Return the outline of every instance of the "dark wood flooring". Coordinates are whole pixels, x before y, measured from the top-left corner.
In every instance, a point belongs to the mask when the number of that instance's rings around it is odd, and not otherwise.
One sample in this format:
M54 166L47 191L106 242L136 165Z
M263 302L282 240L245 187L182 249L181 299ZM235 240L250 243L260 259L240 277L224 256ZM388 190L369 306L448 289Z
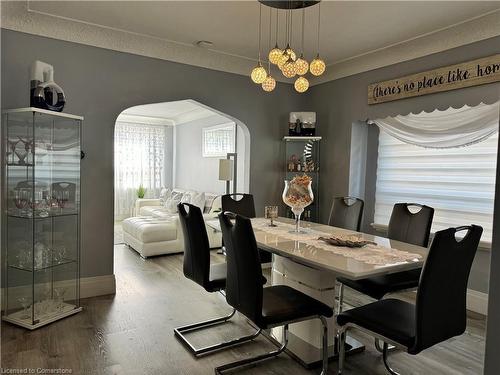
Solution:
M1 367L6 368L62 368L71 369L73 374L212 374L215 366L231 361L264 352L274 347L262 337L249 343L196 360L175 338L173 332L174 327L225 314L231 311L220 295L207 293L182 275L182 254L158 257L144 261L133 251L123 245L116 245L115 250L115 270L117 285L116 295L91 298L82 300L83 312L32 332L1 322ZM403 374L482 374L484 346L485 319L480 315L470 314L467 333L415 356L399 352L391 354L390 363ZM359 333L356 337L368 345L365 351L347 359L346 374L386 374L380 355L373 347L373 339ZM318 374L320 369L308 371L285 355L240 372L244 374ZM242 318L237 318L235 323L214 328L199 334L191 334L195 343L206 344L247 333L251 330ZM347 292L347 300L354 302L365 297ZM336 374L337 364L332 362L329 369L330 374ZM214 260L222 260L214 252Z

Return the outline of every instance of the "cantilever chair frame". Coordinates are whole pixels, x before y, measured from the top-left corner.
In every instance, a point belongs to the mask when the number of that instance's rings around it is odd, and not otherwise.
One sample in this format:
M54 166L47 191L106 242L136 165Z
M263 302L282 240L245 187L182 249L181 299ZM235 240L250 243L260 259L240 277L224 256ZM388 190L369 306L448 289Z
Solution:
M204 321L174 328L174 334L189 351L196 357L200 357L237 345L253 340L261 333L261 329L257 329L254 333L234 339L206 346L197 349L187 338L185 334L210 327L229 322L229 320L236 314L236 309L233 308L232 312L228 315Z
M383 342L382 354L383 358L383 362L388 372L392 375L401 375L389 365L388 360L389 344L391 344L393 348L405 350L409 349L405 346L400 344L384 336L357 325L353 323L348 323L338 329L339 345L339 356L338 375L343 374L343 370L345 362L345 344L347 335L347 331L351 329L358 329L370 335L375 338L375 340Z
M323 329L322 340L322 370L320 375L327 375L328 363L328 323L325 317L319 315L315 316L310 316L306 318L298 319L284 322L274 325L269 325L267 328L283 327L281 345L275 350L263 354L248 358L226 364L215 368L215 375L222 375L226 372L256 364L265 360L273 358L286 351L288 340L288 334L289 324L292 324L317 318L321 321ZM269 341L276 345L272 340Z

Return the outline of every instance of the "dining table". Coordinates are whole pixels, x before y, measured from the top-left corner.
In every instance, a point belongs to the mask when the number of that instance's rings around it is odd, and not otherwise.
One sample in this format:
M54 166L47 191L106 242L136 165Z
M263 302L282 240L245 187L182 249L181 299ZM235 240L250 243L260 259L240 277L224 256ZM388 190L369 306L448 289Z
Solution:
M348 230L317 223L301 221L300 231L296 233L295 220L288 218L280 217L273 220L273 226L270 220L263 218L251 219L258 248L272 253L271 277L270 284L275 285L287 285L331 306L336 313L336 289L338 289L337 277L356 279L383 275L422 267L427 254L426 248L370 234ZM293 324L290 327L287 353L306 368L314 367L321 362L321 324L317 319ZM337 357L338 353L335 318L329 319L329 357ZM350 336L347 341L347 356L364 350L364 345ZM219 219L208 219L205 224L214 230L220 231ZM365 245L358 247L338 246L338 243L358 243L363 240ZM270 338L279 337L281 328L274 328L270 334ZM327 241L332 238L336 241Z

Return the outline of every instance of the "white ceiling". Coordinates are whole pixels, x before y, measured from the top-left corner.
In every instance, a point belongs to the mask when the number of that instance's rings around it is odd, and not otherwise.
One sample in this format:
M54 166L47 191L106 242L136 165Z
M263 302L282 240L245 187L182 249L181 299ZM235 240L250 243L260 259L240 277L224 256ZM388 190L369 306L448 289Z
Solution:
M257 37L259 6L257 1L241 1L162 1L158 2L140 1L43 1L29 2L29 10L59 17L166 40L198 48L192 44L199 40L208 40L214 43L213 50L222 53L252 59L256 59L258 48ZM336 63L411 40L452 26L500 9L500 1L332 1L323 0L321 10L321 53L328 64ZM306 56L310 58L315 53L317 16L318 6L313 6L306 10ZM294 34L292 47L299 50L300 32L300 11L295 11L293 26ZM263 18L264 40L267 50L269 23L269 7L263 7ZM273 12L273 25L275 17Z
M168 125L175 126L201 120L212 125L233 122L233 120L223 116L218 112L193 100L192 99L150 104L135 106L127 109L118 116L117 121L130 122L136 122L163 125Z

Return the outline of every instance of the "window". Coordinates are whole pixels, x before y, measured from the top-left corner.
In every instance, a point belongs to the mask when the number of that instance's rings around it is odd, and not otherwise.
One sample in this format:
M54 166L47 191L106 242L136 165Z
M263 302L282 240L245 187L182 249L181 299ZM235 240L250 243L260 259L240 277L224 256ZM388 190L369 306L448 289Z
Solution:
M472 224L481 225L484 229L482 241L491 243L494 203L498 137L498 132L484 141L465 147L441 149L424 148L402 142L380 130L379 140L375 211L375 224L388 225L393 205L398 202L419 203L433 207L435 211L432 232L456 226Z
M203 157L217 157L226 156L227 153L235 153L235 123L231 124L227 124L204 128L202 131L202 145L203 149L202 151Z
M137 196L136 192L140 185L147 189L146 195L153 197L157 196L164 184L164 174L166 143L166 127L161 125L135 124L120 122L116 124L114 149L115 157L115 215L117 219L122 219L130 215Z

